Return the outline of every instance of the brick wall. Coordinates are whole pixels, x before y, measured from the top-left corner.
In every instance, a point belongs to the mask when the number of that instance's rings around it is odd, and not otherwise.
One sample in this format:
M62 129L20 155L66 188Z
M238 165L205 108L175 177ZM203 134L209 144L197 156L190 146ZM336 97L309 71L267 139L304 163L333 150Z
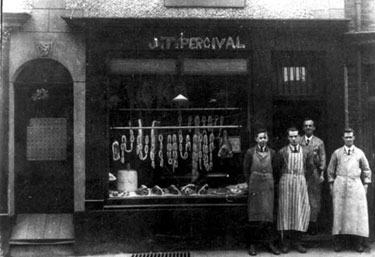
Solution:
M362 0L362 30L367 31L375 31L375 0Z
M368 103L369 89L368 87L370 82L368 80L363 74L361 77L361 83L359 87L358 82L358 71L356 66L354 57L353 56L351 63L347 66L348 70L348 91L349 99L348 97L349 121L349 126L353 128L356 132L357 136L356 145L357 145L363 148L363 150L368 150L370 147L368 140L366 138L367 136L365 132L367 122L369 118L370 113L368 111L369 108ZM364 74L365 66L361 66L361 73Z
M362 1L354 0L345 0L345 17L351 20L349 24L349 30L354 32L355 28L356 11L356 7L355 3L357 2L361 2L362 9L361 14L361 25L362 31L375 31L375 0L360 0Z
M359 101L358 100L358 93L357 76L357 72L355 64L351 64L347 66L348 70L348 99L349 121L349 126L358 131L361 122L360 117L360 110L361 110Z

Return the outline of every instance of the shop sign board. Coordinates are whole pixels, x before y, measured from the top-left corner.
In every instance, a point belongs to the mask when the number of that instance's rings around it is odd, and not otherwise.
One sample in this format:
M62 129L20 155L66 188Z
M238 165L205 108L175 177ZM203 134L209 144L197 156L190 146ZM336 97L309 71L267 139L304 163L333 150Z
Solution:
M190 37L186 37L182 32L178 37L172 36L162 36L154 37L153 41L148 43L148 48L152 50L158 49L167 50L184 50L182 49L191 50L227 50L246 49L246 45L240 42L240 36L214 37L204 36Z

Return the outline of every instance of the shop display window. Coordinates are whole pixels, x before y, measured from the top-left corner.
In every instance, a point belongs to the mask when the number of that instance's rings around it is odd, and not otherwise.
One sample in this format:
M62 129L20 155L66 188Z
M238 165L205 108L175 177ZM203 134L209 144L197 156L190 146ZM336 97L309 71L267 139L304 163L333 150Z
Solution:
M243 142L247 124L248 76L187 76L165 75L115 75L109 78L108 94L109 130L110 141L109 172L108 200L171 198L175 199L238 196L246 193L246 185L242 183L242 147L248 144Z

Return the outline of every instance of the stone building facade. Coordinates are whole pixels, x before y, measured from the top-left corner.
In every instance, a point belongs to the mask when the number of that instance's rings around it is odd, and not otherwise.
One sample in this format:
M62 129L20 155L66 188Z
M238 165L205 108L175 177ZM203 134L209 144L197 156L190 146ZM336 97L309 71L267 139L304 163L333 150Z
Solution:
M0 155L0 207L4 224L18 214L34 212L38 209L47 212L74 212L77 241L83 244L90 228L103 224L114 230L120 221L130 224L133 216L123 219L112 210L134 211L126 201L114 203L108 197L107 175L115 167L110 163L112 136L110 111L115 97L112 92L121 89L121 85L132 76L155 76L152 83L157 84L166 79L152 69L141 68L132 75L119 66L109 66L117 60L130 67L129 60L168 59L177 60L176 77L186 79L185 83L207 83L212 80L219 84L221 79L229 85L234 80L246 93L238 115L245 117L237 125L247 128L238 132L244 150L252 141L253 134L257 127L267 127L273 134L273 146L280 147L283 143L283 130L292 123L299 127L304 114L318 120L318 133L325 140L328 154L342 144L340 132L344 126L352 126L357 132L357 145L364 149L373 168L375 164L375 119L372 114L375 108L375 0L369 0L304 0L275 1L269 0L193 1L175 0L141 1L113 0L109 1L69 0L4 1L2 37L0 104L0 143L2 151ZM44 158L56 158L46 164L42 160L31 162L24 149L34 149L26 141L28 131L33 129L32 121L41 122L40 110L50 118L63 117L66 121L66 155L63 160L44 153ZM192 42L190 49L151 49L147 46L154 38L183 35L189 38L202 38L201 47L206 37L210 39L210 51L198 51ZM235 69L208 70L204 80L193 71L190 77L185 75L188 60L201 58L211 61L218 59L225 61L230 60L239 65L246 65L244 74ZM302 67L311 67L315 75L311 77L312 85L317 85L317 92L289 88L283 92L283 76L291 77L290 73L279 75L278 68L297 70L302 77ZM49 108L31 99L39 89L46 89L52 98L47 104L53 104L61 95L61 105ZM39 181L48 193L60 192L57 198L39 197L40 191L36 186L26 195L22 189L23 185ZM187 215L183 208L167 205L166 217L171 217L170 211L177 212L191 223L198 220ZM321 218L321 226L326 228L330 221L330 200L326 196L324 207L325 214ZM140 222L131 226L140 237L145 237L144 230L150 232L149 224ZM160 208L161 204L156 201L150 205L140 202L133 204L134 209ZM369 196L371 220L374 220L374 192L371 186ZM209 203L185 203L188 209L194 206L205 208ZM219 43L224 39L229 49L219 49L213 38ZM141 211L141 217L151 223L158 223ZM139 100L132 108L143 109ZM237 199L239 208L246 203ZM101 237L94 233L90 239ZM98 229L103 235L109 231ZM30 101L23 104L25 96ZM235 208L228 205L228 212ZM31 114L31 109L40 111ZM230 37L233 43L227 43ZM51 135L52 140L59 140Z

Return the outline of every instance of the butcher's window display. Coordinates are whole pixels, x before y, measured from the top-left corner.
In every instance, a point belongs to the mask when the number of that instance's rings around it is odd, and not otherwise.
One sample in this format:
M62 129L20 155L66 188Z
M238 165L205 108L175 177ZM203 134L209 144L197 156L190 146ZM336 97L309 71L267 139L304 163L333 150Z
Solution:
M243 90L247 79L240 76L225 77L193 76L180 77L166 76L138 76L119 76L111 79L108 88L110 151L109 192L108 196L112 199L132 197L158 197L169 196L174 197L222 195L232 194L237 195L244 194L247 189L247 185L238 183L241 179L241 140L246 121L247 92Z

